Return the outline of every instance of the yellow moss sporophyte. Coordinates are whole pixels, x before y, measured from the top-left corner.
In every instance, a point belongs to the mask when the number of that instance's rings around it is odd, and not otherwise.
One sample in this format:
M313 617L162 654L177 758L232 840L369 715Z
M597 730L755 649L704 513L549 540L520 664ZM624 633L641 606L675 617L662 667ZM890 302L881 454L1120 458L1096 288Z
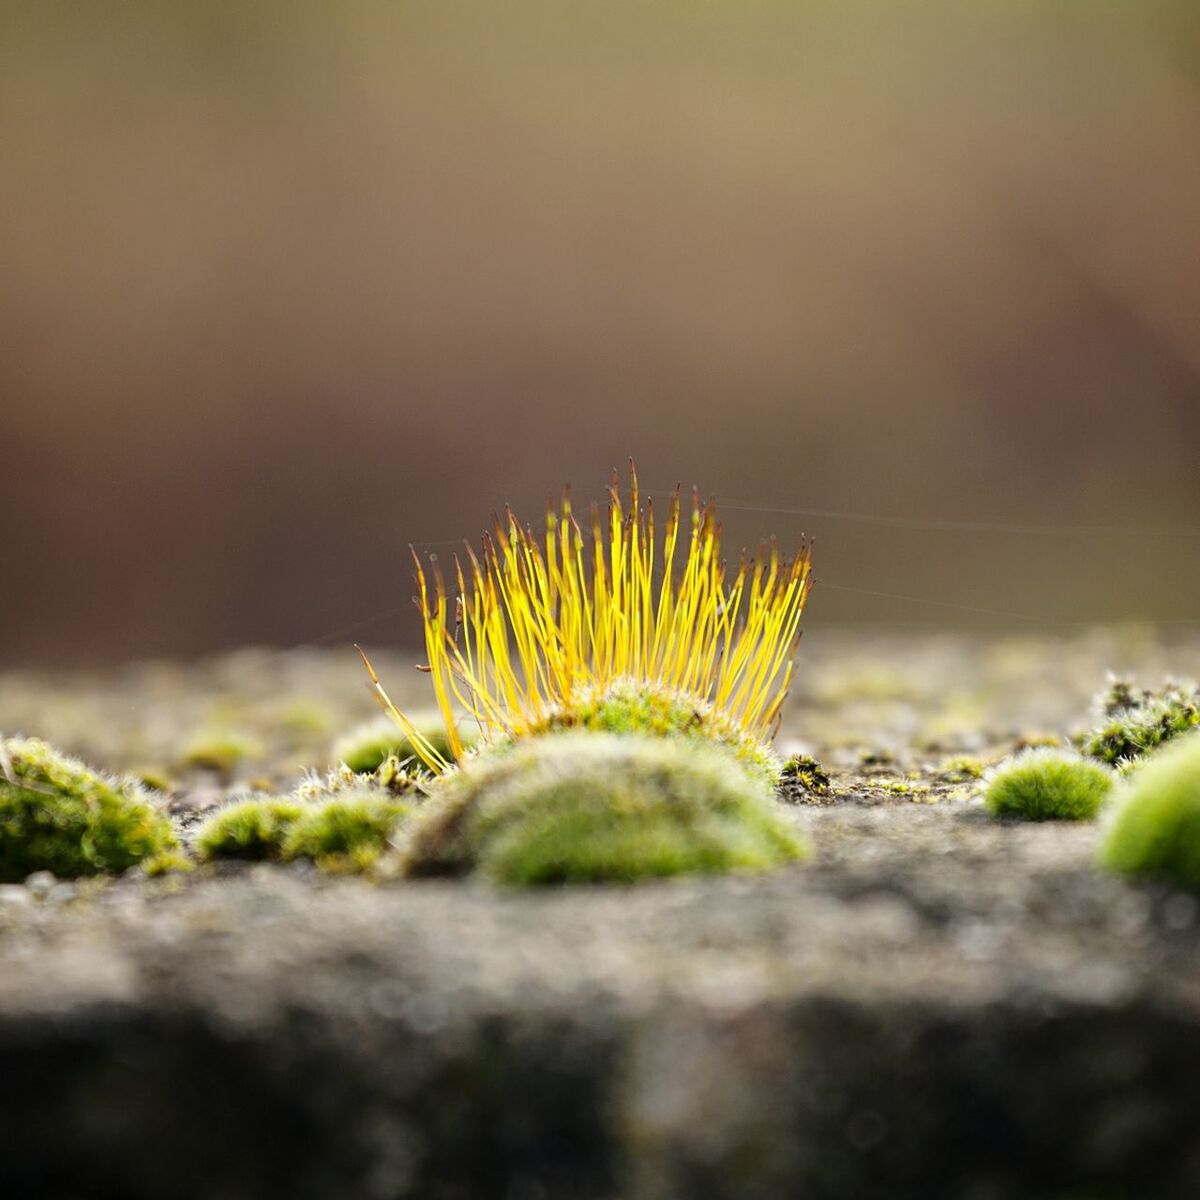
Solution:
M549 502L544 532L539 538L507 508L476 551L469 543L455 559L448 584L439 564L413 553L430 679L445 729L447 754L390 700L370 662L363 655L378 702L399 726L419 758L435 774L465 760L468 727L484 748L552 729L589 725L586 716L610 690L644 690L655 710L691 705L698 727L711 726L727 744L744 740L765 749L774 734L793 674L800 619L811 588L810 543L803 542L794 558L784 559L773 539L754 560L743 554L732 572L721 556L721 527L712 501L702 504L694 491L688 522L676 486L660 525L652 500L641 495L634 469L627 507L613 474L606 514L593 504L586 529L575 519L569 486L558 503ZM657 723L675 733L679 723L672 718Z

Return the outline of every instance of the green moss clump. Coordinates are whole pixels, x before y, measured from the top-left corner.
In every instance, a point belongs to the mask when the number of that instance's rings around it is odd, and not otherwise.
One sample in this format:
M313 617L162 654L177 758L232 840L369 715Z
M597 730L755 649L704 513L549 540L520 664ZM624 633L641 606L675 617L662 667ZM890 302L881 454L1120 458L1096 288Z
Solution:
M402 762L416 758L415 750L405 735L391 718L385 715L364 723L351 730L336 741L332 748L332 758L335 763L344 764L357 774L369 774L376 771L390 756ZM449 761L452 756L440 712L432 710L416 714L411 718L420 733L424 735L441 755ZM473 745L478 735L465 723L459 727L460 736L466 746Z
M357 774L343 762L323 775L310 773L292 792L292 798L310 804L320 803L334 796L356 793L369 794L380 792L396 795L419 794L431 778L427 773L407 760L402 761L394 756L388 756L371 775Z
M1200 891L1200 734L1193 734L1150 758L1123 787L1101 847L1100 860L1104 867L1124 874L1161 876L1185 888Z
M332 797L324 803L307 809L288 829L282 849L284 859L308 858L327 869L364 869L374 863L389 846L397 827L410 813L410 806L386 794L361 791Z
M280 729L293 737L303 738L308 735L323 734L330 728L330 714L325 706L316 701L300 699L290 703L278 713L277 722Z
M980 759L967 755L958 755L947 760L941 765L940 772L941 776L945 781L953 783L962 783L982 778L985 771L985 765Z
M177 845L168 819L154 807L135 781L115 781L58 752L38 739L11 738L0 740L0 882L16 882L39 870L48 870L61 879L122 871Z
M797 754L788 759L784 764L780 773L780 794L783 799L796 801L805 794L821 796L829 793L831 785L831 778L818 760L811 755Z
M306 805L294 798L271 798L248 799L225 806L204 822L196 833L194 845L198 854L204 859L227 858L250 860L280 859L283 855L283 844L290 828L306 811Z
M929 785L911 780L891 779L885 779L879 781L877 786L886 794L914 798L929 796L932 790Z
M412 875L457 874L475 870L496 882L518 885L589 881L626 881L679 874L766 870L807 857L807 846L773 802L768 784L719 748L689 741L633 734L618 736L587 732L520 740L505 753L479 757L439 780L407 829L402 858L405 872Z
M896 761L894 753L890 750L885 748L864 748L859 755L859 765L865 768L874 768L894 766Z
M214 729L196 733L185 745L182 756L182 764L187 767L213 771L227 778L231 777L244 762L262 758L265 748L257 739L233 730Z
M1019 736L1014 742L1014 751L1019 752L1026 750L1043 748L1058 749L1064 746L1064 739L1058 734L1042 732L1028 732Z
M1169 683L1157 693L1147 691L1137 692L1125 681L1117 680L1099 702L1106 719L1100 726L1085 736L1081 749L1090 757L1115 765L1124 760L1132 760L1183 734L1200 727L1200 688L1190 683Z
M201 857L264 860L312 859L323 868L337 870L362 870L373 864L387 847L398 823L409 812L410 803L397 797L419 795L422 777L409 773L395 758L387 758L371 776L357 775L343 764L323 776L313 774L296 787L289 796L251 798L224 807L207 820L196 833L195 846Z
M637 734L673 738L682 737L694 742L716 744L731 752L747 768L773 786L780 782L781 762L765 742L748 733L719 709L695 695L636 680L620 680L601 690L590 691L575 699L570 706L551 712L541 725L535 725L530 731L531 735L582 730L622 735Z
M148 877L155 878L175 873L191 873L195 868L195 862L180 850L167 850L143 861L141 868Z
M1052 749L1036 749L1023 753L1000 764L985 775L984 800L992 815L1034 820L1085 820L1094 817L1111 792L1116 777L1110 769L1073 754Z
M1110 674L1108 690L1095 697L1095 703L1105 717L1112 717L1127 709L1139 706L1152 698L1154 693L1145 689L1139 689L1127 678Z
M165 794L170 792L174 786L169 774L155 767L147 766L132 770L127 773L153 792Z

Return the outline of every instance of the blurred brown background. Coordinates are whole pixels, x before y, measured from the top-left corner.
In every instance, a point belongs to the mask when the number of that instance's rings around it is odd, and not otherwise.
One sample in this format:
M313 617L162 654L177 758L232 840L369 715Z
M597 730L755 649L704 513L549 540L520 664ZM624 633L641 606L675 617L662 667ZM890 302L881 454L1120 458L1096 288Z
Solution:
M546 493L567 478L588 498L631 453L651 489L682 481L751 505L811 512L726 512L729 539L818 534L818 585L810 620L986 625L1197 617L1200 566L1200 5L1177 3L756 3L746 0L580 3L263 0L5 0L0 26L0 661L87 661L316 639L413 640L407 544L478 534L489 509L508 500L534 521Z

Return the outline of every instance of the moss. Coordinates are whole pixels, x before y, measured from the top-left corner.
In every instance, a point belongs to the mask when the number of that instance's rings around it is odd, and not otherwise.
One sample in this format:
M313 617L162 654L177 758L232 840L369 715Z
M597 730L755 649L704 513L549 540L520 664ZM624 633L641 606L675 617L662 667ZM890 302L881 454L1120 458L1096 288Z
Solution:
M1023 753L1000 764L985 775L984 801L993 815L1017 817L1028 820L1083 820L1093 818L1110 793L1116 776L1107 768L1071 753L1050 749L1036 749Z
M420 793L430 778L421 768L413 769L411 762L388 756L371 775L358 774L342 762L322 776L312 772L292 791L292 798L310 804L320 803L332 797L352 793L369 793L377 790L395 795L404 795L411 792Z
M404 770L396 758L388 758L372 776L357 775L343 764L323 776L311 775L288 796L251 798L225 807L208 819L196 834L196 848L202 857L265 860L312 858L322 867L345 870L363 869L388 847L390 835L411 805L397 796L418 793L418 778Z
M390 846L393 833L410 811L409 805L389 795L371 791L358 791L332 797L322 804L306 808L289 828L282 846L284 859L309 858L328 869L366 869Z
M895 756L890 750L881 748L868 748L860 751L859 756L859 764L866 768L889 767L895 764Z
M357 774L369 774L376 771L390 756L404 762L415 758L415 751L405 735L389 716L380 716L351 730L336 741L332 748L332 758L335 763L344 764ZM452 755L441 716L436 710L414 714L412 718L417 728L444 758L451 759ZM468 727L460 727L459 731L465 746L473 745L476 737Z
M1100 861L1105 868L1127 874L1160 876L1186 888L1200 891L1200 734L1193 734L1151 757L1123 787L1101 846Z
M195 837L195 849L203 859L230 858L249 860L277 859L282 857L284 840L290 827L305 811L305 805L300 801L289 798L251 798L223 807L201 825Z
M961 783L982 778L985 770L984 763L976 757L964 755L960 755L949 759L943 763L940 769L941 776L945 781L953 783Z
M176 845L170 823L150 802L136 781L114 781L59 753L38 739L12 738L0 741L0 881L19 881L37 870L47 870L62 879L124 870Z
M166 850L142 862L142 869L148 877L154 878L173 873L187 873L195 870L195 863L179 850Z
M731 753L747 768L773 786L780 781L781 763L766 743L746 731L725 713L693 694L639 681L621 680L604 688L577 697L567 709L552 711L542 723L531 726L530 735L583 730L620 735L638 734L672 738L682 737L694 742L715 743Z
M1195 684L1175 682L1166 684L1158 693L1136 692L1125 681L1115 680L1109 692L1098 699L1106 720L1083 738L1082 749L1089 756L1114 765L1124 760L1134 759L1183 734L1200 727L1200 691Z
M921 797L928 796L931 792L930 786L919 782L895 779L886 779L878 782L878 786L885 794L909 797Z
M153 791L166 794L171 791L174 786L172 779L166 772L152 766L145 766L127 772L134 778Z
M1108 689L1096 697L1096 705L1105 717L1112 717L1127 709L1138 707L1153 697L1153 693L1148 690L1139 689L1127 678L1110 675Z
M304 738L309 735L324 734L330 728L331 718L328 709L319 702L301 699L289 703L278 713L277 724L282 731L296 738Z
M798 754L788 759L783 765L780 775L782 784L802 789L807 792L818 795L828 793L831 783L831 778L817 759L810 755Z
M1028 732L1018 737L1014 744L1014 750L1018 752L1033 749L1058 749L1064 746L1063 738L1057 734L1042 732Z
M230 778L244 761L261 759L265 749L256 738L233 730L215 729L198 732L186 743L182 756L183 766L213 771Z
M622 881L678 874L765 870L807 857L807 846L774 804L767 783L717 747L643 735L607 735L589 732L520 740L507 754L484 756L441 778L410 824L403 853L404 870L412 875L461 873L475 869L494 881L509 884L540 884L573 881Z

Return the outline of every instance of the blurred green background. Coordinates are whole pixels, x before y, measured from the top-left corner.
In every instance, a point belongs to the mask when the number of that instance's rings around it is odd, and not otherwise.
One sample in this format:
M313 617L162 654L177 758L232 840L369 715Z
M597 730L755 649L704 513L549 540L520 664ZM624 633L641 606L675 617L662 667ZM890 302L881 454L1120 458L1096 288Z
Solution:
M818 583L809 621L993 626L1197 617L1200 567L1200 4L1178 2L768 3L734 0L587 3L201 0L4 0L0 31L0 661L88 661L356 636L373 644L418 637L406 544L478 535L490 509L510 500L531 521L563 479L599 498L610 467L634 455L651 490L683 481L742 505L725 511L729 541L817 534Z

